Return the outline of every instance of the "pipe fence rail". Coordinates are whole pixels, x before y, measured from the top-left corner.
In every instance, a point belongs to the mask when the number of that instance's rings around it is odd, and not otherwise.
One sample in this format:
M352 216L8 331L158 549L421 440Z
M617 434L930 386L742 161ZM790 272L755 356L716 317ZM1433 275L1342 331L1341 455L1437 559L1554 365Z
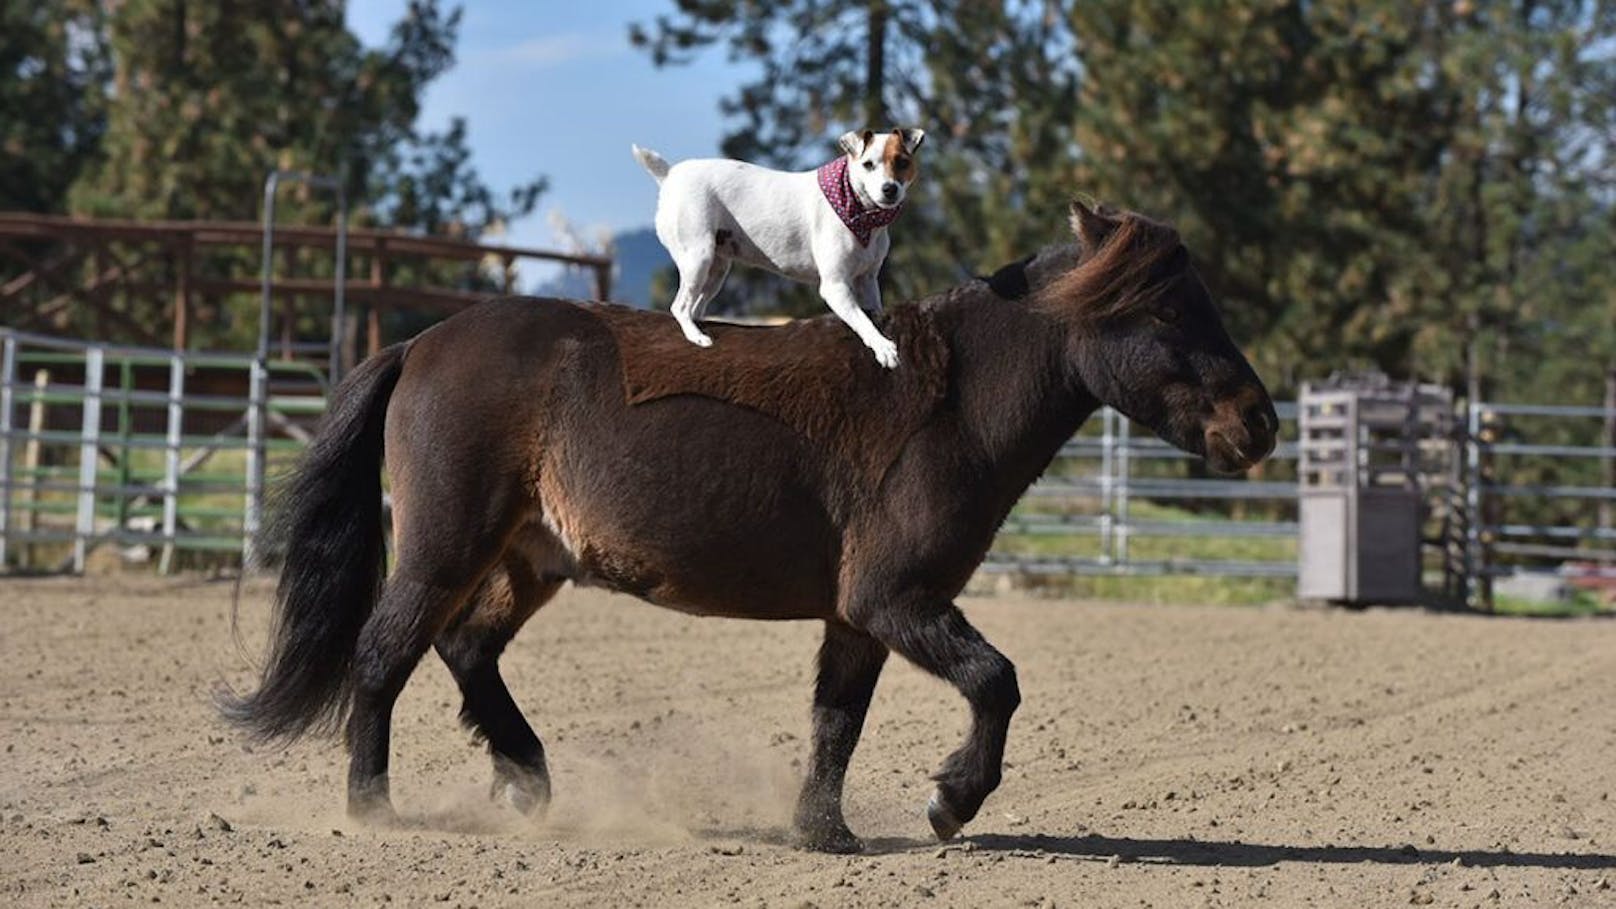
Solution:
M246 539L247 517L261 502L263 489L253 485L249 462L293 458L308 438L313 419L324 410L324 395L305 389L324 386L318 368L298 362L258 361L250 354L203 353L96 344L0 329L0 566L82 572L92 549L105 543L135 549L126 555L155 554L162 571L173 570L181 553L204 551L239 556ZM250 419L255 401L251 388L268 389L257 404L263 419ZM298 394L276 394L281 386L298 388Z
M1495 586L1500 579L1538 577L1616 601L1616 441L1616 403L1604 407L1481 402L1469 406L1463 443L1468 474L1466 488L1474 516L1467 533L1472 605L1491 610L1495 603Z
M1281 440L1270 460L1244 479L1205 476L1197 459L1140 430L1114 410L1104 407L1062 450L1043 478L1036 482L1006 522L982 570L998 574L1125 576L1191 574L1237 577L1293 578L1296 573L1294 542L1296 527L1296 405L1280 402Z

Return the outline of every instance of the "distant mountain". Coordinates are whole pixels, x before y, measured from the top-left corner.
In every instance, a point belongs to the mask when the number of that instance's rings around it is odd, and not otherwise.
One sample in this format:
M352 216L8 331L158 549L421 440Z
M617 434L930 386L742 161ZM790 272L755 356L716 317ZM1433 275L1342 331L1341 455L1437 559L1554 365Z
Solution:
M612 238L615 264L611 296L613 301L644 309L651 307L650 293L653 276L660 270L672 267L672 261L650 227L620 232ZM534 291L539 295L586 299L594 297L593 276L583 269L568 269L558 277L537 287Z

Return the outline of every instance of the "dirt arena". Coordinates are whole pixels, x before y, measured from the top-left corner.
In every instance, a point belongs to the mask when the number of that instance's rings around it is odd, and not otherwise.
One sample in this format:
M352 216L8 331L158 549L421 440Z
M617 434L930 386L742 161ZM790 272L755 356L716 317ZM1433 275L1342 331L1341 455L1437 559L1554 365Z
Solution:
M1010 599L966 599L966 612L1019 666L1025 702L1012 729L1004 785L955 844L934 843L922 815L930 773L962 735L967 711L954 691L896 660L884 675L848 785L848 821L871 847L857 858L807 854L788 846L785 825L805 748L816 626L692 619L593 591L566 591L531 623L504 660L509 684L547 741L557 794L549 819L533 824L487 802L488 760L456 723L457 696L435 656L414 677L395 715L393 791L407 829L375 831L350 825L341 811L344 759L336 743L308 741L286 752L250 751L212 715L209 691L249 677L229 630L230 584L117 577L91 580L0 580L0 904L32 906L175 904L714 906L1616 906L1616 621L1536 621L1377 611L1124 606ZM266 588L253 586L244 601L242 635L254 654L262 639Z

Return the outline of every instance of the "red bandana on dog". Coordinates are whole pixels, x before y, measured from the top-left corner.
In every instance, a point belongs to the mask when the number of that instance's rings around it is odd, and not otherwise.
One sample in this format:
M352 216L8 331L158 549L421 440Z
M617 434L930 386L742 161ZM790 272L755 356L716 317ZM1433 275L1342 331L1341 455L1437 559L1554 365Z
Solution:
M868 246L872 232L893 222L901 212L902 204L891 208L865 208L857 197L848 175L848 157L840 156L817 169L818 183L826 200L844 224L855 236L861 246Z

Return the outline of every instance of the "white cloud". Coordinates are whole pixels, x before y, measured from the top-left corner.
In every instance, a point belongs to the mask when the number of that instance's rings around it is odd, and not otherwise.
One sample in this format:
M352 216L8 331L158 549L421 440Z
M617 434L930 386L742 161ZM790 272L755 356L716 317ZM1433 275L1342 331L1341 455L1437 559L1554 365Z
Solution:
M576 60L609 56L627 51L627 38L620 34L588 33L565 33L532 38L513 45L494 49L476 55L476 63L526 69L543 69L559 66Z

